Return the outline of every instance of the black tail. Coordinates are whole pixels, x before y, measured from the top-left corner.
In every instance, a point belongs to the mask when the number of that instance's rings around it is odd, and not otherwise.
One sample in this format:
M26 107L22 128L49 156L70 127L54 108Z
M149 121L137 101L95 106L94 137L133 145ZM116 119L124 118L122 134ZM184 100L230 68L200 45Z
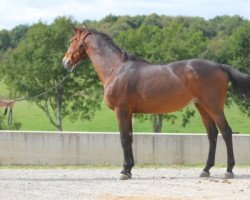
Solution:
M231 81L233 88L236 94L241 95L250 100L250 75L243 73L239 71L234 68L230 67L227 65L222 65L223 70L227 73L228 76L230 81Z

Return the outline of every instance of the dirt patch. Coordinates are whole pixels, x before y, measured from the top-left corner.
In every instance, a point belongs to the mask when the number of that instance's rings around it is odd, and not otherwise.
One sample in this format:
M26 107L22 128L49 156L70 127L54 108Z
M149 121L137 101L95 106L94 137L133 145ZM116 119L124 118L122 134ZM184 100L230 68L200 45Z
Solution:
M0 169L0 199L5 200L20 199L18 200L30 199L34 200L55 199L86 200L164 200L221 199L233 200L238 199L249 199L250 193L250 167L240 168L235 167L235 178L229 180L223 179L225 168L221 169L215 168L211 170L211 177L207 178L199 178L201 168L147 168L139 169L135 167L133 171L133 179L124 181L118 181L120 169Z
M152 197L140 196L120 196L108 194L100 196L100 199L103 200L153 200L151 199L156 200L187 200L184 198L177 198L161 197L154 197L150 196Z

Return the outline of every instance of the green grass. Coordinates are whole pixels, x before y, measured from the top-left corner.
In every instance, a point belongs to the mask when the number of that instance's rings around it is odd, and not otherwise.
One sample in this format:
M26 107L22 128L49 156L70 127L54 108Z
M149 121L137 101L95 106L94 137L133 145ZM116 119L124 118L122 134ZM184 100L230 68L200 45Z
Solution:
M67 117L63 121L63 130L68 131L96 131L113 132L118 131L118 127L114 112L110 110L102 103L101 111L97 111L92 121L84 121L78 120L72 123ZM43 111L34 104L29 103L25 102L20 102L15 105L14 112L14 120L22 123L21 130L44 130L51 131L56 130L51 124L48 119L45 115ZM175 132L198 133L202 133L206 131L203 125L200 117L198 113L196 112L190 123L185 128L181 126L181 114L177 113L178 118L175 124L170 124L164 121L162 132ZM235 132L246 133L250 133L250 118L245 116L238 110L237 106L233 106L229 109L226 109L226 113L229 123ZM152 125L150 120L143 122L135 118L133 127L135 132L152 132Z
M118 131L118 127L116 118L114 113L102 102L101 111L97 111L92 121L84 121L78 120L74 122L70 121L68 117L63 120L63 131L93 131L114 132ZM14 108L14 113L13 120L20 122L22 125L21 130L41 130L52 131L56 130L49 121L44 112L40 109L33 103L23 102L17 102ZM167 122L164 122L162 132L171 133L181 132L184 133L204 133L205 130L198 112L196 112L190 123L185 128L181 126L181 119L182 121L181 113L175 113L178 117L175 124L171 124ZM250 118L242 114L239 110L235 104L230 108L225 110L228 121L233 130L233 131L243 133L250 133ZM149 120L142 122L136 118L133 125L134 132L152 132L152 124ZM1 97L8 97L8 92L6 86L0 82ZM1 123L7 123L6 120ZM2 107L2 113L4 110Z

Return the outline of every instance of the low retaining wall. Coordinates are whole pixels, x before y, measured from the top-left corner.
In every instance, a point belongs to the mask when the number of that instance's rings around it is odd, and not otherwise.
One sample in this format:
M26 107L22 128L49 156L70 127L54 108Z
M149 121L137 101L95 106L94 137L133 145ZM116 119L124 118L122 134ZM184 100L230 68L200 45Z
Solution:
M69 132L40 132L0 131L0 165L71 165L94 164L109 164L113 165L122 164L123 160L123 155L118 133L91 133ZM208 150L208 140L205 134L200 135L192 134L134 134L134 139L133 146L135 162L138 164L197 164L206 162ZM234 135L233 137L235 156L236 164L250 164L250 135ZM217 144L216 163L226 163L227 157L225 144L220 135Z

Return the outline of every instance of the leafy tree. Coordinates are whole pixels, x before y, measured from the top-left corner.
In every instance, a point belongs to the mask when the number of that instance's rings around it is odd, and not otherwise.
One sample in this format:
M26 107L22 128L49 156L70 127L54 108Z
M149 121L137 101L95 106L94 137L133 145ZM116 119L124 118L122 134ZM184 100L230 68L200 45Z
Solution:
M69 18L62 17L57 19L49 26L40 22L30 27L24 39L19 44L16 49L10 53L4 62L3 67L5 70L5 74L6 84L9 86L12 96L16 97L23 96L34 96L55 85L66 73L66 69L62 66L61 62L67 48L69 42L69 38L74 34L71 31L71 24L76 23ZM98 110L101 96L100 93L101 86L96 82L97 77L88 63L84 63L87 65L85 69L81 66L78 67L63 85L58 85L49 95L44 96L37 100L33 100L45 113L51 122L58 130L62 130L62 118L69 115L72 119L79 117L82 119L91 119L96 109Z
M209 21L209 25L211 30L213 30L214 34L215 37L218 32L223 32L227 35L231 35L237 28L243 24L246 20L245 20L241 17L237 15L231 17L226 15L222 16L218 16L210 20Z
M5 59L4 58L5 54L11 49L16 47L18 43L25 35L27 31L28 27L27 25L19 25L12 29L11 31L5 30L0 31L0 62Z
M135 29L139 28L141 26L145 19L145 15L138 15L133 17L132 17L131 21L132 21L134 26L132 27Z
M119 32L128 30L129 29L135 27L135 26L131 20L131 17L127 16L122 16L117 19L116 23L115 23L110 27L108 31L114 36L118 35L119 33Z
M1 30L0 33L0 51L4 51L8 49L11 45L11 40L9 32L6 30Z
M120 17L110 14L108 15L101 20L100 22L103 23L115 23Z
M244 23L244 24L234 31L225 44L222 48L223 49L224 57L227 59L228 63L237 68L241 71L250 74L250 27L250 23L249 21ZM243 113L246 113L249 117L250 115L250 102L245 99L242 99L234 96L234 100L237 105L238 103L238 105Z
M204 58L211 60L221 63L227 63L228 61L227 56L226 58L225 53L223 47L228 39L228 37L223 31L217 33L216 37L211 38L207 46L207 49L202 53Z
M148 26L156 26L162 28L163 26L163 21L164 17L162 17L154 13L153 14L147 15L144 20L143 23L143 25Z
M160 44L162 45L162 55L161 56L164 62L170 62L178 60L194 58L195 57L200 57L202 52L206 49L207 43L207 39L203 36L202 32L193 30L187 30L182 26L184 25L180 24L172 23L171 26L167 27L163 29L163 40Z
M204 53L204 57L208 59L216 61L220 63L229 64L237 68L241 71L249 74L250 70L249 61L250 63L250 32L249 34L250 28L250 22L245 22L239 27L234 26L235 30L229 36L223 31L218 32L216 36L212 39L210 41L207 49ZM233 101L238 104L243 113L250 115L250 107L249 102L243 99L237 97L232 94L232 88L230 88L229 93L229 97L227 100L227 105L230 105ZM223 17L224 21L230 22L232 18L230 17ZM229 29L226 25L228 23L222 23L222 27ZM217 20L221 19L221 17L216 17ZM239 18L238 17L234 18L234 21Z
M119 16L109 15L99 21L85 21L88 26L89 27L94 28L94 29L108 33L112 36L117 36L121 31L125 31L132 28L136 28L138 26L137 23L139 23L137 17L135 22L134 19L135 18L128 16Z
M237 67L242 71L248 73L250 73L250 64L249 66L250 60L250 22L246 22L241 26L237 29L234 32L230 37L223 49L229 61L232 65Z
M19 42L23 39L25 35L28 30L29 26L27 25L19 25L15 27L9 32L9 33L11 41L11 47L14 48L18 45Z

